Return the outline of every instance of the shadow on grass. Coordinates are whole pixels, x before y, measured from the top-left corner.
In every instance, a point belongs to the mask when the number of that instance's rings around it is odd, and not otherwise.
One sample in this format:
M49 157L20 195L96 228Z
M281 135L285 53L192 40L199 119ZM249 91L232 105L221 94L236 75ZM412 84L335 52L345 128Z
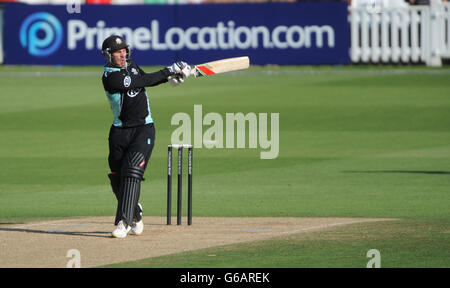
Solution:
M58 231L52 230L39 230L35 229L13 228L6 228L0 227L0 231L13 232L35 233L42 234L54 234L59 235L80 236L90 237L105 238L110 238L112 237L110 232L101 231L83 232Z
M343 173L359 173L376 174L378 173L382 174L384 173L389 174L389 173L396 174L394 173L403 174L421 174L440 175L450 175L450 171L436 171L408 170L367 170L359 171L345 170L347 171L343 171Z

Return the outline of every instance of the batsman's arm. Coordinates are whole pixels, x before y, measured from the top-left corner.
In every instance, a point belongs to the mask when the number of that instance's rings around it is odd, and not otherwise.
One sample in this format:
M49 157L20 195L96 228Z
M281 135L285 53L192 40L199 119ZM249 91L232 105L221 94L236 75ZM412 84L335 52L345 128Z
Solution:
M146 72L138 65L134 62L140 73L142 75L146 74Z
M139 88L155 86L164 83L168 81L168 77L173 74L166 68L156 72L143 74L144 75L125 75L121 72L116 72L110 73L106 79L106 85L108 90L121 91L129 90Z

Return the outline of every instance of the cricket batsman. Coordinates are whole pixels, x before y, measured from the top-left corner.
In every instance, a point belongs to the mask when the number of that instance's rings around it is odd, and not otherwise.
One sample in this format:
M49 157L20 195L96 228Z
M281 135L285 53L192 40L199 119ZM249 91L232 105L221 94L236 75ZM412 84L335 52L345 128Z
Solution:
M140 195L140 186L155 143L155 129L151 113L149 98L145 88L168 82L173 86L179 86L190 74L191 67L184 62L178 62L159 71L151 73L145 73L130 57L130 49L125 40L116 34L105 39L102 46L102 52L107 61L102 78L103 86L113 114L113 122L109 132L109 151L108 162L111 171L108 175L114 193L118 202L115 220L116 229L111 233L114 238L125 238L129 233L139 235L143 233L142 207L138 202Z

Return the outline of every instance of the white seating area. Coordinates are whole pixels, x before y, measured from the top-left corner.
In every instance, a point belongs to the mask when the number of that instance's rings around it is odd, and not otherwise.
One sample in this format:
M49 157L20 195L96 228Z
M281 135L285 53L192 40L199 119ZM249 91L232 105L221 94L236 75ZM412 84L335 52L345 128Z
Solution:
M425 63L430 66L442 66L442 59L450 58L450 3L437 0L430 0L430 5L410 5L404 1L398 0L353 0L349 10L349 18L351 29L351 61L356 63Z

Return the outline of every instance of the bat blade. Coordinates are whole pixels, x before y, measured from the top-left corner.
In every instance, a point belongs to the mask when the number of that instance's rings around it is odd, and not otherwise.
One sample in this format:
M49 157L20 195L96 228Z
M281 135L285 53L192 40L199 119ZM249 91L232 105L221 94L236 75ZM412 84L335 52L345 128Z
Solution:
M245 69L249 68L250 62L249 57L244 56L242 57L228 58L197 65L192 69L192 74L196 77L208 76L221 73L228 72Z

